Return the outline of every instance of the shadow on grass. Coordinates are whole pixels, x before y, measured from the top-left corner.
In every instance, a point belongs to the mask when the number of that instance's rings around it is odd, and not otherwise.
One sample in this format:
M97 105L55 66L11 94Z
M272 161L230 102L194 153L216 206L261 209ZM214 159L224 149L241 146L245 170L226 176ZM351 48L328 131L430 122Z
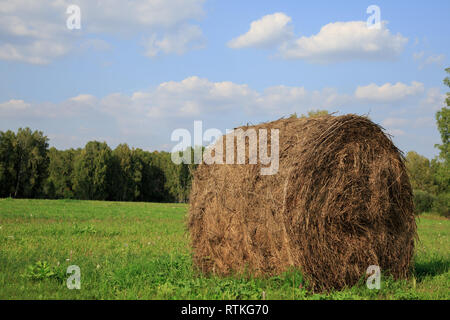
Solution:
M423 279L428 276L436 276L448 272L450 268L450 259L438 259L436 258L429 261L423 262L415 262L415 273L418 281L424 280Z

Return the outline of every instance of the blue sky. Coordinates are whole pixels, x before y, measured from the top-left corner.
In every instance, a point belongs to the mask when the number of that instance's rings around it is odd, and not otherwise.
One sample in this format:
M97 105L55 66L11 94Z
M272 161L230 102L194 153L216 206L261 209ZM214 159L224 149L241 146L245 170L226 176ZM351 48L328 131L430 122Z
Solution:
M394 142L405 152L415 150L429 158L438 154L433 145L440 142L434 119L435 112L443 106L447 88L443 87L444 69L449 66L448 16L450 1L313 1L210 1L194 0L90 1L86 0L30 1L24 0L0 1L0 130L14 129L27 126L44 131L50 137L50 144L58 148L81 147L89 140L104 140L113 147L122 142L148 150L169 150L177 143L170 140L171 131L180 127L193 131L193 120L202 120L204 129L217 128L223 131L238 125L278 119L294 112L300 114L312 109L326 109L333 112L367 114L394 136ZM66 8L72 4L78 5L81 12L81 30L68 30ZM370 4L380 7L381 21L380 29L367 29L367 8Z

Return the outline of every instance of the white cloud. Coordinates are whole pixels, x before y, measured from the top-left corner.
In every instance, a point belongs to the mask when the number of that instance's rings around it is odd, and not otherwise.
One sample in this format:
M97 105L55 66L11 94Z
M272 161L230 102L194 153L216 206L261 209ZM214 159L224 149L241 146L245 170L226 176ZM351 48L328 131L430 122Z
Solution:
M436 125L436 119L430 116L424 116L416 119L415 118L414 124L413 124L415 128L431 127L435 127Z
M358 86L354 94L356 98L363 100L367 100L377 102L389 102L398 101L406 98L411 96L415 96L424 92L424 86L422 83L413 81L409 86L403 83L399 82L395 84L387 83L383 85L379 86L375 84L371 84L366 86Z
M41 7L37 5L37 1L25 1L19 0L6 4L1 0L0 7L0 60L19 61L35 64L44 64L48 63L53 59L66 54L70 49L70 41L64 34L64 20L62 20L60 27L55 21L55 17L59 18L65 12L63 8L54 4L46 3L42 5L49 8L47 13ZM57 7L62 10L59 16Z
M87 50L91 49L97 51L106 51L111 49L111 45L107 42L105 40L99 39L87 39L80 44L80 48L83 50Z
M387 133L394 137L404 136L405 134L405 127L409 125L412 121L410 119L402 118L389 117L389 118L384 119L381 124L385 129Z
M212 82L208 80L193 76L178 82L171 81L160 84L155 91L145 94L141 93L139 103L146 103L149 107L149 111L147 114L151 117L158 117L167 116L171 117L184 116L197 116L224 111L237 110L241 110L254 104L257 92L250 89L246 84L236 84L228 81L220 82Z
M126 94L118 92L101 97L96 97L89 94L80 94L57 103L43 102L31 102L15 99L0 103L0 127L8 129L27 126L41 130L54 136L59 148L82 146L87 141L103 137L108 143L127 142L133 146L152 149L170 143L170 132L177 128L191 129L194 120L203 120L205 128L219 128L223 130L248 123L255 123L272 120L295 113L302 114L310 110L325 109L332 112L346 113L369 114L374 121L382 124L388 132L398 138L403 149L415 149L417 138L427 133L434 144L439 142L439 136L430 134L435 131L434 117L435 109L443 104L445 97L437 88L424 89L422 84L413 82L409 86L404 83L361 86L356 89L353 94L346 94L334 88L325 88L318 90L309 90L302 86L273 86L260 90L255 90L246 84L227 81L216 82L203 78L192 76L180 81L172 81L164 82L155 87ZM424 142L420 142L424 149L434 151Z
M443 67L446 59L446 55L444 54L434 54L430 55L425 58L425 53L426 52L422 51L421 52L413 53L413 58L415 62L419 63L419 69L423 69L424 67L432 65L436 65L440 67Z
M375 84L357 87L353 95L338 92L336 88L326 88L310 91L302 87L291 87L282 85L269 87L262 91L258 91L251 88L246 84L239 84L228 81L216 82L193 76L180 81L163 82L154 88L135 92L129 95L121 93L113 93L101 98L88 94L80 94L59 103L46 103L34 104L30 111L31 104L20 100L11 100L0 104L0 112L7 110L16 110L15 116L20 117L22 111L39 117L54 116L70 117L84 114L88 112L95 112L113 117L120 123L128 123L131 119L135 122L144 122L156 119L190 118L217 115L224 113L230 114L234 112L249 115L284 116L294 112L305 112L312 109L326 109L332 111L342 111L349 107L368 106L376 106L381 102L389 102L392 107L398 106L411 97L418 101L417 105L423 107L436 103L442 103L444 98L437 88L425 91L422 83L417 82L407 85L400 82L395 84L387 83L379 86ZM404 119L391 116L382 123L387 126L405 124ZM367 111L361 108L361 112Z
M0 59L35 64L47 64L57 58L68 54L77 44L80 38L89 35L109 34L115 36L125 36L142 35L147 38L156 37L162 38L159 51L163 52L183 52L189 48L188 44L184 40L183 48L174 46L173 42L180 39L180 32L185 29L192 30L196 28L198 34L199 28L189 23L194 19L200 19L203 15L203 6L204 0L143 0L139 1L127 0L111 0L107 2L98 0L55 0L51 1L43 0L38 1L20 0L11 1L5 0L0 0ZM71 3L79 6L81 10L81 30L69 30L66 26L66 9ZM96 48L106 48L105 44L91 42L83 44ZM197 41L197 38L191 36L191 40Z
M440 55L432 55L426 58L424 62L427 65L432 64L443 65L444 60L445 62L445 57L447 57L443 54L438 54Z
M395 84L388 83L381 85L372 84L365 86L358 86L353 94L340 93L336 88L326 88L311 91L301 86L295 87L281 85L268 87L262 91L258 91L251 88L246 84L240 84L228 81L216 82L203 78L193 76L180 81L163 82L156 87L147 90L137 91L129 95L121 93L112 93L101 98L88 94L80 94L59 103L46 103L34 104L30 111L31 104L20 100L10 100L0 104L0 111L15 110L17 118L21 116L21 110L29 114L34 112L40 116L50 115L69 116L84 113L88 110L110 115L120 121L132 118L137 120L150 119L164 119L216 115L224 112L228 113L235 112L246 114L260 114L280 116L287 115L293 112L305 112L312 109L326 109L332 111L341 111L349 107L361 107L370 106L377 107L381 103L388 103L394 113L396 106L404 107L405 102L414 101L416 106L422 109L431 109L435 104L438 109L444 103L445 95L440 93L439 88L432 88L425 90L423 83L413 82L409 85L399 82ZM383 124L387 126L406 124L405 118L391 117L384 120ZM365 112L366 108L360 111Z
M264 90L263 94L259 95L257 102L258 102L258 108L254 112L258 112L262 110L272 116L279 116L288 115L294 113L305 112L312 109L325 109L331 111L336 111L347 104L352 103L352 97L345 94L338 93L337 89L331 88L325 88L321 90L308 91L303 87L273 86Z
M70 100L78 102L90 102L95 100L96 98L93 96L89 94L81 94L79 95L74 97L70 99Z
M385 118L387 119L383 120L382 125L385 127L402 127L408 124L410 122L406 119L402 118Z
M15 45L9 43L0 45L0 59L10 61L17 61L40 65L44 64L48 64L52 60L61 56L65 54L70 50L69 46L61 43L54 43L50 41L40 41L36 40L31 43L27 44L23 44Z
M425 53L422 50L421 52L417 52L413 53L413 58L416 62L417 61L423 58Z
M360 21L351 21L349 22L340 22L330 23L322 27L319 33L308 37L304 36L292 42L285 43L280 49L281 55L287 59L303 59L311 62L326 63L345 61L354 59L377 60L390 60L400 55L409 40L400 34L393 35L386 27L387 23L383 21L381 29L372 28L368 28L366 22Z
M167 29L175 28L184 23L192 19L199 19L204 15L203 8L203 4L206 0L142 0L138 1L130 0L111 0L106 3L101 0L78 0L81 9L93 25L87 27L93 32L107 32L114 33L119 32L124 33L140 31L144 28L156 29L160 28Z
M205 40L201 28L195 25L186 25L176 32L164 35L162 38L158 39L158 36L155 34L145 41L144 44L146 48L146 55L150 57L154 57L162 53L167 54L173 54L183 55L186 51L194 49L202 49L205 45Z
M0 104L0 110L5 111L16 111L25 110L29 108L30 106L30 104L25 102L22 100L11 99L11 100L5 102Z
M290 26L291 18L283 13L280 12L264 16L260 19L252 22L248 32L228 42L228 46L235 49L240 48L250 47L265 48L282 43L293 36L292 26Z
M420 100L419 105L420 105L422 109L436 111L447 105L446 104L445 99L446 99L446 95L441 93L439 88L430 88L426 91L426 95Z
M409 128L419 129L428 128L435 128L436 123L433 117L429 116L418 116L420 117L406 118L399 118L391 117L387 118L382 121L382 127L386 128L387 132L394 136L401 136L406 134L405 130Z

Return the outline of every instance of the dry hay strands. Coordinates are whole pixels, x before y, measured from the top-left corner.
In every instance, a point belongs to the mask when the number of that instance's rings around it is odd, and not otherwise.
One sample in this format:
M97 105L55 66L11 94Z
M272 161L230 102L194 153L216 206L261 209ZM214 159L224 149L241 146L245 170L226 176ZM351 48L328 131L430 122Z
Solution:
M279 274L292 266L301 269L313 290L318 291L343 288L356 284L365 274L369 265L378 265L383 273L392 275L395 279L407 277L414 253L414 242L417 237L411 188L404 164L403 156L382 129L367 118L355 115L346 115L294 119L283 119L241 129L279 129L279 171L273 175L260 175L261 164L201 164L195 172L191 194L188 227L190 233L196 267L204 272L225 275L249 271L255 276Z

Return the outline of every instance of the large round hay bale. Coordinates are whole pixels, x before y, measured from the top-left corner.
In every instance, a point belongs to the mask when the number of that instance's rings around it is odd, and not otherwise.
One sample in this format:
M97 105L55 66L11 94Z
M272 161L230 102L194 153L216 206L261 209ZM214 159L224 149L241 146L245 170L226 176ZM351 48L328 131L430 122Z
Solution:
M402 155L382 129L367 118L353 115L305 118L288 118L241 129L279 129L279 171L273 175L260 175L261 164L200 164L195 173L191 192L188 227L190 232L195 264L204 272L225 275L248 272L254 275L271 275L280 273L291 267L300 268L313 290L339 289L356 284L365 274L370 265L380 266L382 273L392 275L395 279L407 277L412 262L416 232L412 192Z

